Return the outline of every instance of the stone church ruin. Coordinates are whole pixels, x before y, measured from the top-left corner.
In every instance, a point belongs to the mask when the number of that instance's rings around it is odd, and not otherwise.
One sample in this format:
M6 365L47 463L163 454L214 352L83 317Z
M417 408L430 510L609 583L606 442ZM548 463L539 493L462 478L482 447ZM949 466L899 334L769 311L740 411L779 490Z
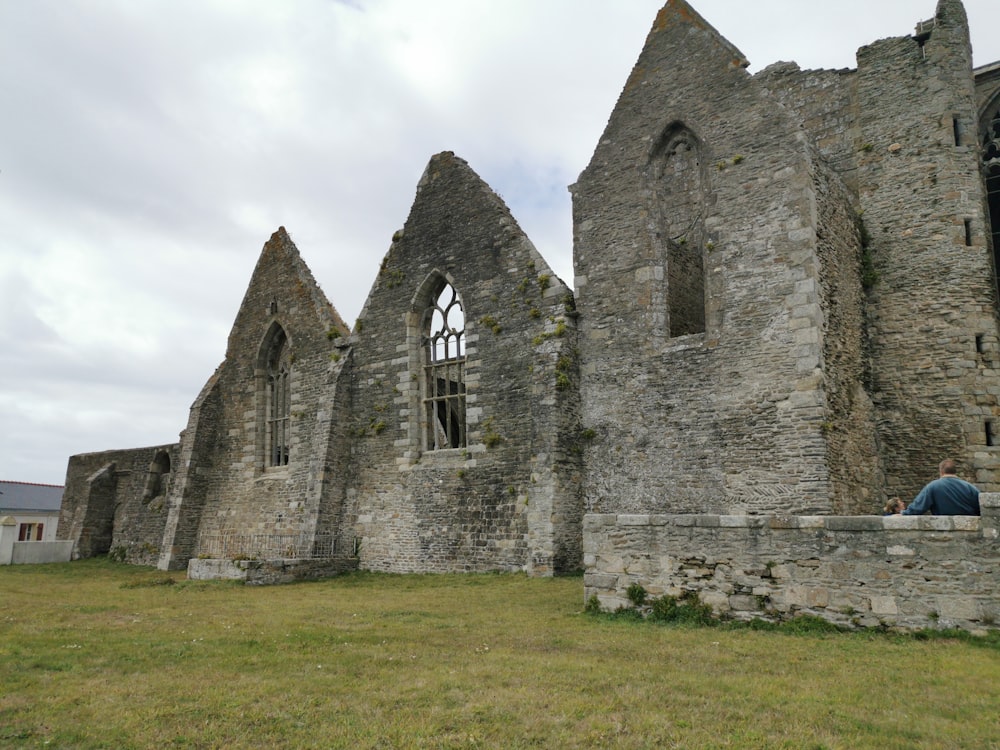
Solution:
M694 594L728 616L781 618L804 612L859 625L988 627L1000 619L1000 369L996 256L1000 223L1000 62L973 69L967 19L961 0L943 0L912 35L880 40L857 51L857 69L805 70L783 61L750 75L744 55L683 0L670 0L659 13L589 163L572 190L575 291L554 275L502 201L459 156L446 152L430 158L405 225L394 237L353 331L338 317L283 227L265 243L230 334L225 359L197 396L178 444L71 456L59 528L81 558L104 553L201 577L238 577L261 583L326 575L355 568L392 572L523 571L538 577L585 569L585 596L610 609L627 603L627 586L638 583L654 594ZM887 496L913 497L946 456L982 490L983 517L880 517Z

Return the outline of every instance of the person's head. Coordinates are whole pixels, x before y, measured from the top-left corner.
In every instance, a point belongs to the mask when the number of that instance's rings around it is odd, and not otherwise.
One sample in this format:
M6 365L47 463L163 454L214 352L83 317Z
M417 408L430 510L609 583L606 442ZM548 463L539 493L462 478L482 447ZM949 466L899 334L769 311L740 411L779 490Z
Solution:
M884 513L891 514L899 513L907 507L900 497L893 497L884 505Z
M944 459L939 465L939 473L941 476L952 475L957 475L957 466L955 461L951 459Z

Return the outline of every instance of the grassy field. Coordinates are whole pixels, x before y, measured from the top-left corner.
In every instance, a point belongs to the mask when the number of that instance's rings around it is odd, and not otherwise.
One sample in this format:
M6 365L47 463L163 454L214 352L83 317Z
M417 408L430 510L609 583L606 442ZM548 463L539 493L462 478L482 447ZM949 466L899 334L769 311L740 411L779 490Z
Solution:
M109 748L845 748L1000 748L1000 639L924 639L880 634L795 634L720 627L677 627L584 614L581 578L534 579L513 575L398 576L355 574L321 582L269 587L187 581L180 575L92 560L67 564L0 568L0 747Z

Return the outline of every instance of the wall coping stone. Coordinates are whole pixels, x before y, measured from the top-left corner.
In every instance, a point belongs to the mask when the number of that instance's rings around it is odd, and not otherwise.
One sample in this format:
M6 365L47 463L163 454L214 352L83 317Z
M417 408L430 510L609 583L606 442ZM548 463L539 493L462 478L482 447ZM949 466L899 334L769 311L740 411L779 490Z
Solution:
M769 528L775 530L825 529L831 531L872 531L895 530L979 532L983 527L982 516L904 516L900 515L884 516L867 515L859 516L774 516L695 514L586 514L584 518L584 528L593 532L605 526L658 526L671 525L679 527L716 528ZM987 525L992 526L992 517L999 514L989 513L983 514L988 517ZM999 504L988 509L1000 508Z

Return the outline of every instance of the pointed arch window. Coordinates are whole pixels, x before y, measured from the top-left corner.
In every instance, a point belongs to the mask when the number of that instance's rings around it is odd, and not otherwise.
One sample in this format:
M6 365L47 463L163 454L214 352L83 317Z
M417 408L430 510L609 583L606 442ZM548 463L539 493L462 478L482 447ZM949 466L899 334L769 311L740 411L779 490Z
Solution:
M265 413L265 447L266 465L272 467L287 465L289 461L290 423L290 386L291 364L290 348L284 331L279 327L272 336L266 364Z
M440 289L424 312L422 326L424 369L424 446L426 450L435 450L466 447L466 409L464 313L460 298L453 286L442 280Z
M706 287L704 250L707 244L705 214L707 182L702 155L702 145L695 133L681 123L674 123L664 131L652 155L646 174L653 204L651 212L665 257L667 285L667 300L668 334L672 337L704 332L706 327Z

